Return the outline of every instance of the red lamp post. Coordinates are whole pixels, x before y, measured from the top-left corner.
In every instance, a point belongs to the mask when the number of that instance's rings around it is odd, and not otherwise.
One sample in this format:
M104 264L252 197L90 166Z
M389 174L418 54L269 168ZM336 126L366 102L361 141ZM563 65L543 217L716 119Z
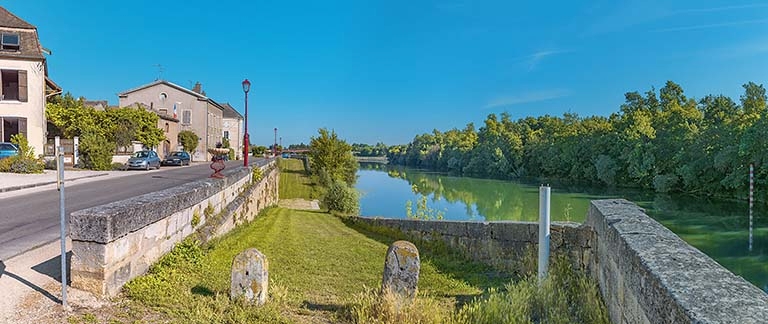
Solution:
M249 156L250 150L249 145L248 122L248 91L249 93L251 83L246 79L242 83L242 87L245 94L245 115L244 138L244 167L248 167L249 163Z

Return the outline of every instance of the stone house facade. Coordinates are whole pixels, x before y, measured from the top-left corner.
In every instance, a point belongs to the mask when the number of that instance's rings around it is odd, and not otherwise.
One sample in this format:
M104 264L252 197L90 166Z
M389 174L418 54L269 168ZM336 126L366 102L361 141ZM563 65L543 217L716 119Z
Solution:
M193 161L207 161L212 157L207 152L207 148L212 148L222 142L223 130L223 106L205 95L198 82L193 91L164 80L158 80L151 83L123 92L119 94L119 107L126 107L135 105L144 107L158 114L161 118L158 126L167 133L168 143L163 143L158 150L162 155L165 144L171 151L178 149L178 133L185 130L193 131L201 140L192 154ZM174 129L173 123L177 124Z
M224 107L223 116L223 122L222 127L223 133L222 137L228 139L230 142L230 147L235 149L235 155L237 159L242 159L243 153L243 133L243 116L238 112L228 103L224 103L222 106Z
M50 51L43 48L40 44L36 27L16 16L4 8L0 6L0 141L9 143L11 136L24 133L36 154L43 154L47 133L45 107L48 98L60 94L61 90L48 76L46 56Z

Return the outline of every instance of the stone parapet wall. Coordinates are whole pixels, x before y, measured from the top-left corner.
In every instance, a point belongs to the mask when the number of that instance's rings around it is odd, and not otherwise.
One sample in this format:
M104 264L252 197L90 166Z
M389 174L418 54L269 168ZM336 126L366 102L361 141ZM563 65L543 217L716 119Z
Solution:
M733 274L703 253L685 242L672 232L645 214L643 210L631 202L621 199L592 201L586 223L595 230L597 236L596 255L593 276L597 276L601 291L613 323L765 323L768 319L768 295L742 278Z
M732 273L651 218L637 205L622 199L592 200L585 225L552 222L550 248L552 253L566 253L576 268L584 270L598 281L612 323L768 323L768 295L742 278ZM479 222L427 221L357 217L350 222L367 226L378 226L397 230L412 239L439 240L468 258L507 271L517 271L526 251L536 251L538 244L538 224L527 222Z
M496 269L513 273L521 271L522 261L527 253L531 254L531 261L535 263L536 253L538 246L538 224L530 222L501 221L497 222L433 221L356 217L351 222L373 226L382 226L400 231L411 239L432 241L439 240L468 259L492 266ZM575 223L553 222L551 228L551 239L550 250L552 254L558 253L567 254L575 268L584 269L591 264L594 237L591 229Z
M176 244L194 233L203 241L222 235L239 224L252 220L264 208L278 203L279 170L273 161L262 167L263 180L251 185L251 169L238 168L225 173L225 179L207 179L152 193L72 213L70 217L70 236L72 240L71 283L73 287L101 295L115 295L126 282L146 272L149 267Z

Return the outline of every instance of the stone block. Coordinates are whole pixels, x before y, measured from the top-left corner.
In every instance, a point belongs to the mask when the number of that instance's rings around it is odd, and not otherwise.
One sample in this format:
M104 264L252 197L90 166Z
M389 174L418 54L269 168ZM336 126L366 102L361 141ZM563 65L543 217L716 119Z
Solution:
M396 241L390 245L387 252L384 267L381 291L386 292L393 293L401 299L409 302L413 300L417 294L420 265L420 259L418 249L411 242L405 241Z
M256 249L248 249L236 256L233 262L231 272L231 280L230 295L232 299L244 298L247 301L258 305L262 305L267 302L268 292L268 262L266 257Z

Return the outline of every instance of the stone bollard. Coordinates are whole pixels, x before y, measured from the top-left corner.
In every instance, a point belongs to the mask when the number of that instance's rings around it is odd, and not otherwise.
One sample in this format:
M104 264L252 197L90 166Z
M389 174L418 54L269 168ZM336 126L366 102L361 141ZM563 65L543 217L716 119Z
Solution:
M254 303L257 305L262 305L267 302L268 290L268 262L266 257L256 249L252 248L244 251L237 255L232 263L230 297L233 299L244 297L246 301Z
M404 300L409 302L413 300L417 293L417 286L419 277L420 265L420 259L418 250L412 242L404 241L395 241L388 249L385 262L382 283L382 293L390 292Z

